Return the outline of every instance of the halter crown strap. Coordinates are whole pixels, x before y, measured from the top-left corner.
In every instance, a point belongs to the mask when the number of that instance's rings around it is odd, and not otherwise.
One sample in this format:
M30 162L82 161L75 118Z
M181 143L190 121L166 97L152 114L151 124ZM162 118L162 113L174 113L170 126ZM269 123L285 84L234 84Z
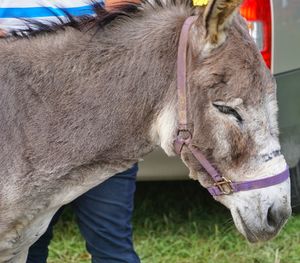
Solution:
M208 188L208 191L214 196L229 194L240 191L244 191L254 189L263 188L281 183L288 179L289 175L289 169L288 167L282 172L274 176L251 181L239 182L234 182L222 176L218 172L205 157L198 148L191 144L193 132L188 128L187 103L186 80L186 71L188 36L190 27L197 17L195 16L191 16L186 19L183 25L180 36L177 61L177 79L178 101L178 115L179 125L177 133L177 137L174 142L174 147L177 154L180 155L184 145L186 145L193 155L214 181L214 186Z
M186 66L187 52L188 36L189 30L192 24L196 19L198 17L194 16L189 16L185 21L181 30L180 38L179 43L178 49L177 64L177 78L178 100L178 109L179 129L182 130L186 130L188 129L187 124L188 124L187 119L187 105L186 82Z

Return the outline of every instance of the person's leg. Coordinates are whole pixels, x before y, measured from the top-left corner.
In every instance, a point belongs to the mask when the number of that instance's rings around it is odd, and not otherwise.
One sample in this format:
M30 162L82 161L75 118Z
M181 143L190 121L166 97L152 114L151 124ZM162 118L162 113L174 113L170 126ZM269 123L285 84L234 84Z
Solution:
M26 263L45 263L47 262L48 252L48 247L53 236L53 227L57 222L63 210L63 208L61 208L53 217L46 231L29 249Z
M93 263L138 263L140 261L134 249L132 241L132 230L131 219L133 210L133 206L137 165L122 173L117 174L78 198L72 204L75 212L77 216L79 227L86 241L87 249L91 255Z

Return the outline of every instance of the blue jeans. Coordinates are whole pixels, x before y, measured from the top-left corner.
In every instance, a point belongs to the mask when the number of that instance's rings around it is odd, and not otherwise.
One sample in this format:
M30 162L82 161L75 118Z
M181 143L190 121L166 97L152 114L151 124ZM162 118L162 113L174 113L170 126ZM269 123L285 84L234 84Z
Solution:
M92 257L92 263L140 263L139 258L134 250L132 240L132 229L131 220L133 209L133 204L135 188L135 182L137 170L137 165L134 165L132 168L124 172L117 174L101 184L74 200L71 204L77 218L79 227L82 234L86 241L86 246L88 251ZM48 255L48 246L53 236L52 232L53 226L57 221L63 209L60 209L53 218L45 234L34 244L30 247L28 256L27 263L45 263Z

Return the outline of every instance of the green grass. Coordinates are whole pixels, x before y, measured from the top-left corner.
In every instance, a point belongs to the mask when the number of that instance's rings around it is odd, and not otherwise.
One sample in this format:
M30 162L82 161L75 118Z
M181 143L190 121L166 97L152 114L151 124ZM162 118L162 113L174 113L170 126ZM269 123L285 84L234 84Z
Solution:
M300 216L293 216L277 238L264 244L249 244L235 229L229 213L225 208L218 204L195 182L163 182L159 183L138 183L136 197L135 211L133 220L135 247L143 263L205 263L209 262L220 263L300 263ZM73 214L68 210L55 228L55 236L50 247L49 263L85 263L90 262L90 256L86 253L84 242L80 235Z

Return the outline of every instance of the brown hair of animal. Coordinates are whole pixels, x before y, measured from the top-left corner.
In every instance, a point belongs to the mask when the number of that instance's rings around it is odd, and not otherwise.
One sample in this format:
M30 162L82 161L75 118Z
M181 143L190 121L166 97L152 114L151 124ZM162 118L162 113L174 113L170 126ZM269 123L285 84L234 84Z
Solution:
M241 0L235 0L231 1L223 0L218 0L216 1L209 1L208 4L208 8L205 9L205 14L204 12L203 20L206 32L206 36L211 43L213 44L217 44L219 40L220 32L220 31L224 30L226 26L230 23L231 23L231 19L228 19L242 2Z

